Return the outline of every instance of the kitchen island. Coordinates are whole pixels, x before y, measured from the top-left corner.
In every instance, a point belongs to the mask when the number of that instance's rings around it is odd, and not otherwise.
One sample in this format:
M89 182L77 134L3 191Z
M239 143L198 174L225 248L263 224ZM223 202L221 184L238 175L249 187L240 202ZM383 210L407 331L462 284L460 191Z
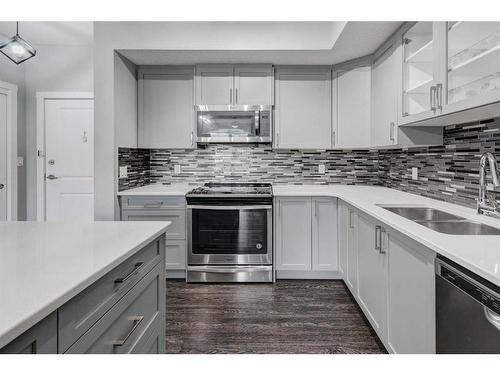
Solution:
M171 222L94 222L90 223L60 222L0 222L0 353L30 352L45 353L122 353L164 352L165 299L164 270L165 256L164 249L165 233Z

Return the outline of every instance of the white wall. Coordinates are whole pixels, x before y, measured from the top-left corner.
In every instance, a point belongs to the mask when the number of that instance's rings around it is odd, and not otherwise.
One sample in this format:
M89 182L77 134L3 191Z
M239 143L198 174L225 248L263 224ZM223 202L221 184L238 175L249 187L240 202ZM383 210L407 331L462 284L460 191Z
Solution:
M36 92L52 91L93 91L93 51L92 46L69 46L47 45L36 45L38 55L24 63L26 71L25 79L26 85L26 151L27 199L27 220L36 220L36 162L37 158L36 137Z
M18 105L17 124L17 140L18 138L17 152L19 156L26 157L26 118L25 113L26 103L25 74L25 69L24 65L17 65L13 63L4 56L0 54L0 81L2 81L14 84L18 86L18 93L17 101ZM18 167L18 187L17 191L18 201L18 220L26 220L26 167Z

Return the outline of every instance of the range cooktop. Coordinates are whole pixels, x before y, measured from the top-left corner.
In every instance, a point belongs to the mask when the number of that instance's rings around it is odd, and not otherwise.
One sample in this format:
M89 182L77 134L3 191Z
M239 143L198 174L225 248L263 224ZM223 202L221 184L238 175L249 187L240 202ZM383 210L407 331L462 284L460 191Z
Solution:
M204 185L196 188L188 192L186 196L198 196L202 195L213 196L221 196L225 197L229 195L234 197L239 196L245 197L252 196L272 196L272 186L268 183L208 183Z

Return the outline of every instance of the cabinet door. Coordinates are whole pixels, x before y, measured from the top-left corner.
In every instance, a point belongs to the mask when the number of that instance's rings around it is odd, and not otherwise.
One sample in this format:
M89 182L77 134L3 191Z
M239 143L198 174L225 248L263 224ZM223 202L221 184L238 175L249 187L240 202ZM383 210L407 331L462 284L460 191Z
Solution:
M358 213L357 229L358 243L358 299L361 307L370 322L383 342L386 336L387 302L387 269L388 265L386 249L386 245L381 244L383 235L380 229L375 228L382 228L369 217ZM376 248L377 242L380 246L381 250Z
M338 203L338 243L339 265L339 271L345 280L347 274L346 270L347 266L347 250L348 246L349 226L349 210L347 205L343 202L339 200Z
M331 68L319 67L302 67L298 68L276 68L275 93L276 97L275 106L275 148L323 149L330 148L332 143L331 100Z
M233 79L233 66L224 64L213 64L208 65L200 65L196 67L196 104L201 105L227 105L234 104Z
M334 198L314 198L312 201L312 211L313 215L312 222L312 271L338 271L338 252L337 233L338 229L337 222L337 200Z
M234 69L234 81L235 97L234 103L244 105L272 105L274 101L274 92L273 88L274 84L273 69L271 65L236 65Z
M390 231L388 251L389 263L389 279L388 342L389 349L395 353L422 354L428 354L435 353L435 284L434 263L435 253L394 231Z
M312 257L311 250L311 198L279 198L277 201L276 238L276 270L311 270Z
M398 105L401 82L401 63L402 59L401 54L401 39L396 39L388 50L375 60L372 67L372 105L371 146L385 146L392 145L397 143L397 131Z
M334 88L334 128L333 147L339 148L370 147L371 99L371 67L364 65L347 68L334 70L335 78L333 82Z
M447 99L443 113L451 113L495 102L500 101L500 22L448 22L445 33L446 43L446 55L447 89L444 94Z
M443 76L442 71L442 58L443 46L440 45L441 40L439 30L435 27L440 23L434 22L416 22L410 29L403 34L402 45L403 70L402 73L402 104L401 119L400 123L405 123L417 121L432 117L439 113L442 107L437 99L437 95L442 91ZM438 89L438 84L441 84Z
M166 263L166 270L184 270L186 267L186 241L182 240L180 241L176 241L168 240L165 245L165 249L166 253L165 257Z
M33 327L2 348L0 348L0 354L57 354L57 313L55 312L50 315L38 323Z
M357 296L358 282L358 240L356 228L357 228L357 216L356 211L351 208L348 208L348 221L347 244L347 260L345 280L348 287L353 295Z
M194 83L194 69L190 67L171 67L167 68L155 69L144 68L139 71L138 146L144 148L194 148L194 134L195 118L193 109Z

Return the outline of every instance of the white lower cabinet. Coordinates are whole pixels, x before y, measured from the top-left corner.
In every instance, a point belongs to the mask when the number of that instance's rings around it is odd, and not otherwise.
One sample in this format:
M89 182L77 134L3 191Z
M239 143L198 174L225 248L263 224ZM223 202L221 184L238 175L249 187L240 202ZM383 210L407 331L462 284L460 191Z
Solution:
M381 224L369 216L356 210L343 202L339 202L339 242L340 268L346 284L389 353L435 353L435 286L434 263L435 253L431 250L396 231Z
M388 328L387 349L392 353L425 354L435 353L435 287L434 262L435 256L434 252L394 231L388 230L388 237L389 262L388 267Z
M362 309L370 322L383 342L386 336L387 302L388 270L388 261L387 250L382 242L383 235L381 226L369 217L363 214L357 214L358 252L358 300Z
M297 278L338 278L337 216L337 200L332 198L287 197L276 199L275 224L275 250L276 258L275 267L278 277Z

